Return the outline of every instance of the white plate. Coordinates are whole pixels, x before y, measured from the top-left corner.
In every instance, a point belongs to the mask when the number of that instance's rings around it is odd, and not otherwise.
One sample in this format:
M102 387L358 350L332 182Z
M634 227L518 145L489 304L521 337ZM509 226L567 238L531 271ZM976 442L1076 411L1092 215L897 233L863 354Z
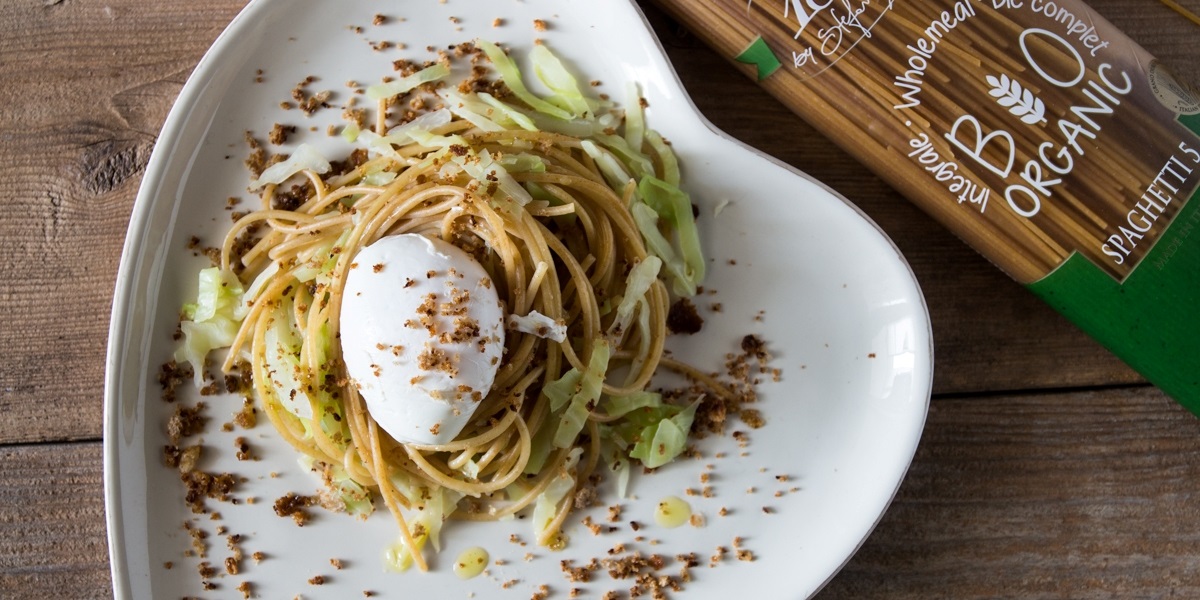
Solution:
M633 2L438 0L403 2L253 1L222 35L195 70L164 126L137 199L121 264L112 317L106 384L105 462L109 536L115 594L119 598L240 597L235 586L249 580L260 598L351 598L373 589L380 598L527 598L544 583L561 599L572 586L558 570L562 558L584 562L622 541L646 554L696 552L701 563L680 598L730 598L750 587L762 598L802 598L814 594L853 554L885 510L912 459L927 412L932 370L932 343L926 308L910 269L886 236L854 207L817 182L722 135L697 113ZM335 107L347 100L347 80L376 83L396 58L432 58L425 46L445 47L480 35L522 51L541 37L582 76L604 82L601 91L622 99L627 81L638 81L649 103L648 121L674 144L695 202L712 268L706 287L717 294L699 299L708 321L701 335L671 341L681 356L714 371L745 333L760 333L769 343L783 381L760 386L767 427L752 431L745 450L728 437L703 440L704 460L679 461L651 476L636 476L618 532L594 536L578 523L585 515L602 522L615 497L567 522L571 546L560 553L510 543L512 532L530 540L527 521L487 524L451 523L429 573L383 574L379 550L396 535L385 509L365 522L323 511L304 529L272 514L272 500L290 491L311 493L316 487L265 421L248 433L219 432L239 405L234 398L209 398L211 424L204 440L217 466L248 477L234 496L257 503L213 504L222 520L196 519L184 505L178 476L161 464L165 422L174 407L160 401L156 370L172 353L178 307L195 293L195 272L207 262L184 247L193 233L213 243L230 223L224 200L233 195L247 200L244 131L264 134L276 121L300 126L302 138L336 154L342 140L326 136L326 125L340 122L338 109L322 111L312 118L278 108L294 85L311 74L320 78L308 90L335 90ZM208 560L219 569L228 553L218 525L243 536L242 550L265 552L266 561L243 560L241 575L216 577L217 591L203 592L183 525L188 519L210 532ZM667 531L653 524L652 508L666 494L686 497L707 523ZM449 569L458 553L475 544L506 560L481 577L461 582ZM719 545L730 549L736 536L756 557L751 563L730 558L710 569L709 558ZM632 585L599 572L584 588L591 598ZM233 436L247 435L262 460L242 463L233 459ZM685 496L711 463L714 498ZM408 48L374 51L370 42L403 42ZM376 12L390 17L384 25L371 25ZM548 31L534 31L534 18L547 21ZM307 583L317 574L328 577L325 586ZM346 563L343 571L330 566L334 557ZM647 526L634 535L630 519ZM721 314L706 310L719 301Z

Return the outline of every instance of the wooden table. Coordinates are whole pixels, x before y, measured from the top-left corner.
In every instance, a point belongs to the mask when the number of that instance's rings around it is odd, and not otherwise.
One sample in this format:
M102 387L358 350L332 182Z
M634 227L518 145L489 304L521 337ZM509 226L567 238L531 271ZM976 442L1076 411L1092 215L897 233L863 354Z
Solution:
M650 5L645 8L694 101L718 127L831 185L867 212L892 236L914 266L932 312L937 354L934 396L925 434L907 479L872 537L818 598L1200 598L1200 422L995 269L802 123ZM244 0L8 0L0 4L0 172L5 183L0 199L0 463L0 597L110 598L101 462L102 380L108 320L119 254L139 180L167 111L203 52L244 4ZM1200 28L1152 0L1093 0L1092 5L1190 82L1200 82ZM1200 11L1200 0L1187 0L1187 8Z

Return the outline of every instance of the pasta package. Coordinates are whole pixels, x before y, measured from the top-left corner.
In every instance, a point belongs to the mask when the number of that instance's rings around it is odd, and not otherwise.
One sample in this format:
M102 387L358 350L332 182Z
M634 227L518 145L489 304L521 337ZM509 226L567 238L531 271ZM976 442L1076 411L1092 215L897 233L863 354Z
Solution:
M760 82L764 88L1015 279L1041 297L1194 413L1200 414L1200 204L1200 97L1142 48L1082 3L1074 0L706 0L659 0L660 4L696 34Z

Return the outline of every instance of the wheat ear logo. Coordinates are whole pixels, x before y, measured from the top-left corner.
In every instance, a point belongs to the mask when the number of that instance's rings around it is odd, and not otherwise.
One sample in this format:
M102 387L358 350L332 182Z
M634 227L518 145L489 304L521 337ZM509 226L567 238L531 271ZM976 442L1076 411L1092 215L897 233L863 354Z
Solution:
M1045 104L1029 90L1024 88L1018 81L1002 73L999 77L988 75L986 79L991 88L988 93L996 99L997 103L1006 108L1012 114L1018 117L1025 123L1031 125L1045 122Z

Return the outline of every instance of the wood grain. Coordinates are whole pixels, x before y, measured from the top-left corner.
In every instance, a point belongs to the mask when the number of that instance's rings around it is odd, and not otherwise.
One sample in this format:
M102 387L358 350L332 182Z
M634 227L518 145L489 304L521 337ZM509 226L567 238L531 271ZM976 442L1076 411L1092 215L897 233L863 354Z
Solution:
M850 598L1200 598L1200 519L1194 502L1200 486L1200 423L991 266L872 176L647 2L645 8L681 78L702 112L724 131L826 182L874 218L905 253L924 288L933 318L938 357L933 407L921 448L894 505L856 557L819 597L823 600ZM0 169L8 183L0 215L0 342L6 352L0 374L0 596L28 598L111 598L105 542L100 435L104 349L116 267L133 199L156 135L186 76L245 0L13 0L0 3ZM1196 60L1197 29L1153 0L1093 0L1092 5L1191 82L1200 82L1200 61ZM1186 0L1185 6L1200 11L1200 0Z
M1 201L5 217L0 223L0 278L1 342L7 353L0 372L0 441L13 442L99 438L105 345L117 265L134 196L156 136L177 93L202 54L242 5L238 2L140 2L135 0L42 2L25 0L0 3L0 122L0 168L7 185Z
M88 442L0 448L0 499L0 598L96 598L111 597L103 498L100 443Z
M1200 421L1154 390L1143 388L1100 392L995 396L984 399L939 399L931 411L925 437L899 494L872 537L818 599L887 598L891 600L945 598L1200 598L1200 507L1194 501L1200 487Z

